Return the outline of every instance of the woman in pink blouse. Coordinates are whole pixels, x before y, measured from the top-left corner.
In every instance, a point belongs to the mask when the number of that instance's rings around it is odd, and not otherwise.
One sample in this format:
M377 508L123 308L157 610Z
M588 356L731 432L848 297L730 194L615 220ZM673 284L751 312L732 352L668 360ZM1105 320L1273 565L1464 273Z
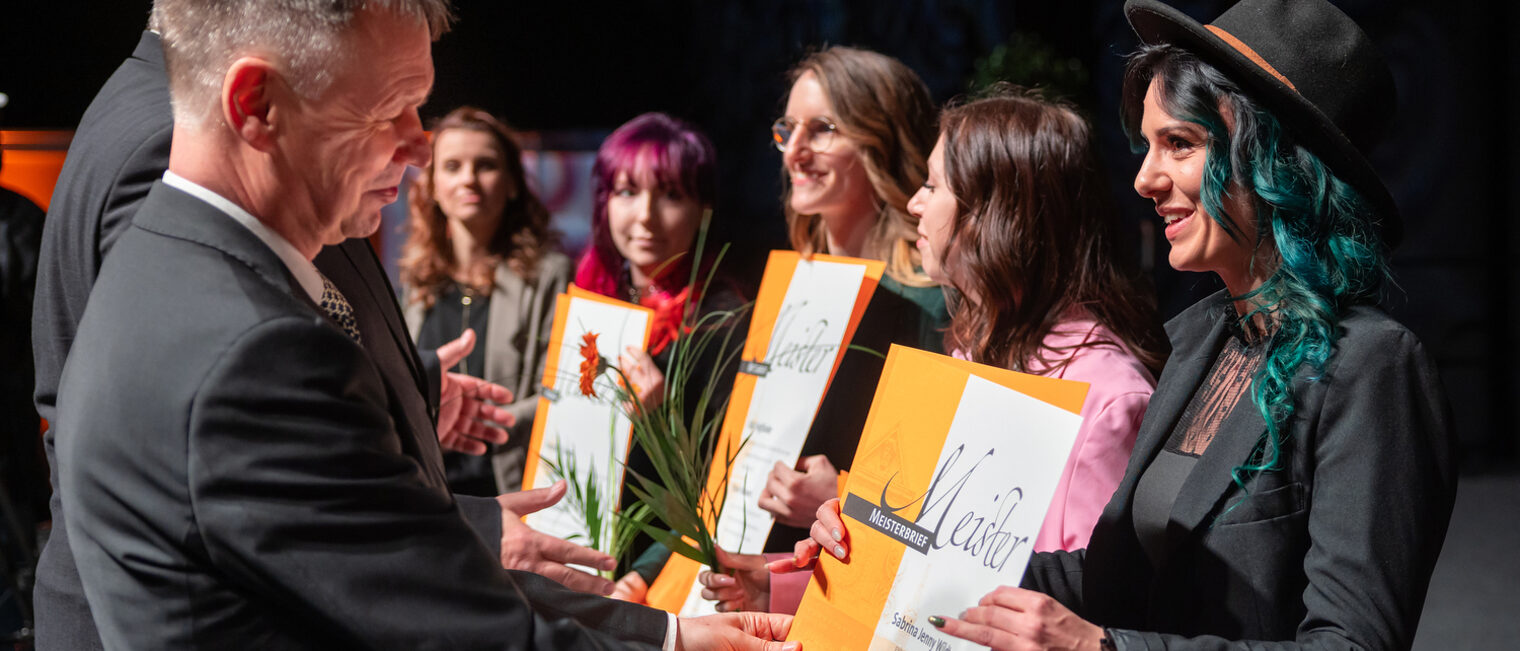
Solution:
M1091 126L1068 106L1002 87L994 96L947 110L941 118L941 135L928 160L928 180L909 203L909 211L920 219L918 244L929 277L955 289L961 298L954 307L946 347L960 358L1023 372L1090 383L1082 411L1083 423L1034 548L1038 551L1082 548L1123 473L1154 384L1154 372L1164 363L1166 346L1149 292L1117 257L1113 218L1094 154Z

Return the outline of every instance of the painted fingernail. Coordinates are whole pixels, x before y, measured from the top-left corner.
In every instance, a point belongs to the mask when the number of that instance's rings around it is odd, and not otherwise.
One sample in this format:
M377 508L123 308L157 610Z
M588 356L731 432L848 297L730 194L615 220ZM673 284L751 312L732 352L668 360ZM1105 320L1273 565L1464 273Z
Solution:
M943 617L936 615L932 615L927 618L929 623L937 628L943 628L945 624L945 620Z
M839 528L835 528L830 531L834 540L838 541L842 540L842 533Z
M845 556L845 550L842 545L835 545L831 551L838 559L843 560Z

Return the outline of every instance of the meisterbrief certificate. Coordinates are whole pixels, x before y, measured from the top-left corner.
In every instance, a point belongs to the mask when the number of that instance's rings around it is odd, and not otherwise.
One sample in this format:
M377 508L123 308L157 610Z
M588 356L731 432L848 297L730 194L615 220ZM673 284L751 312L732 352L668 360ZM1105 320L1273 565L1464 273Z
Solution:
M579 365L586 334L594 334L597 354L613 361L629 346L644 349L647 343L652 310L606 297L570 285L568 293L558 296L540 397L524 470L524 490L552 485L557 478L543 463L574 458L574 466L582 477L568 481L584 481L584 477L593 469L610 505L618 502L631 435L631 423L616 400L616 391L609 373L596 378L594 397L582 395ZM561 500L557 505L525 516L525 522L540 532L564 538L589 539L585 517L568 504L569 500ZM603 520L609 527L615 518L608 517Z
M716 541L724 550L759 554L773 525L772 516L757 505L773 465L795 466L831 379L878 283L885 264L879 261L816 255L805 258L793 251L773 251L769 257L723 426L719 447L723 459L738 451L728 475L727 495L716 524ZM688 616L714 613L713 604L700 598L699 564L682 556L673 556L649 593L649 604ZM713 476L708 492L722 488L720 478Z
M803 641L805 648L934 651L983 647L945 635L927 623L928 615L957 615L1000 585L1018 585L1081 422L1079 414L1088 384L1023 374L894 345L889 354L844 492L842 514L849 532L850 553L846 562L822 554L801 603L789 639Z

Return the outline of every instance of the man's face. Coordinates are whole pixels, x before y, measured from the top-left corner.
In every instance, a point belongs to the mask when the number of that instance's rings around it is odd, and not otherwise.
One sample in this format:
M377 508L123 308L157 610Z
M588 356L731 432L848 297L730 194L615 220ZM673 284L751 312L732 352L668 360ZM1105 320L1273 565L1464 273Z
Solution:
M291 93L284 125L278 131L275 164L280 184L301 240L333 245L349 237L368 237L380 227L380 208L396 200L407 164L424 166L431 152L417 112L432 88L431 38L427 28L422 22L368 9L355 18L353 30L342 46L349 51L321 98L309 100Z

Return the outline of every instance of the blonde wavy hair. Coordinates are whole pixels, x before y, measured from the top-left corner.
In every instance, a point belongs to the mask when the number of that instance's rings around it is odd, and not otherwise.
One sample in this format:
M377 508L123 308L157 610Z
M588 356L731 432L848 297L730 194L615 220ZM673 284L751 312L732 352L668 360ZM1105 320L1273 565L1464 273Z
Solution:
M866 239L865 256L886 261L886 274L904 285L922 287L935 285L921 270L920 254L915 246L917 220L907 212L907 202L927 178L927 158L937 135L935 108L925 84L910 68L893 58L872 51L834 45L808 55L788 73L792 84L811 71L818 79L834 111L839 132L856 144L873 190L878 216ZM790 206L791 183L786 183L783 198L791 246L804 254L828 251L821 216L796 213Z

